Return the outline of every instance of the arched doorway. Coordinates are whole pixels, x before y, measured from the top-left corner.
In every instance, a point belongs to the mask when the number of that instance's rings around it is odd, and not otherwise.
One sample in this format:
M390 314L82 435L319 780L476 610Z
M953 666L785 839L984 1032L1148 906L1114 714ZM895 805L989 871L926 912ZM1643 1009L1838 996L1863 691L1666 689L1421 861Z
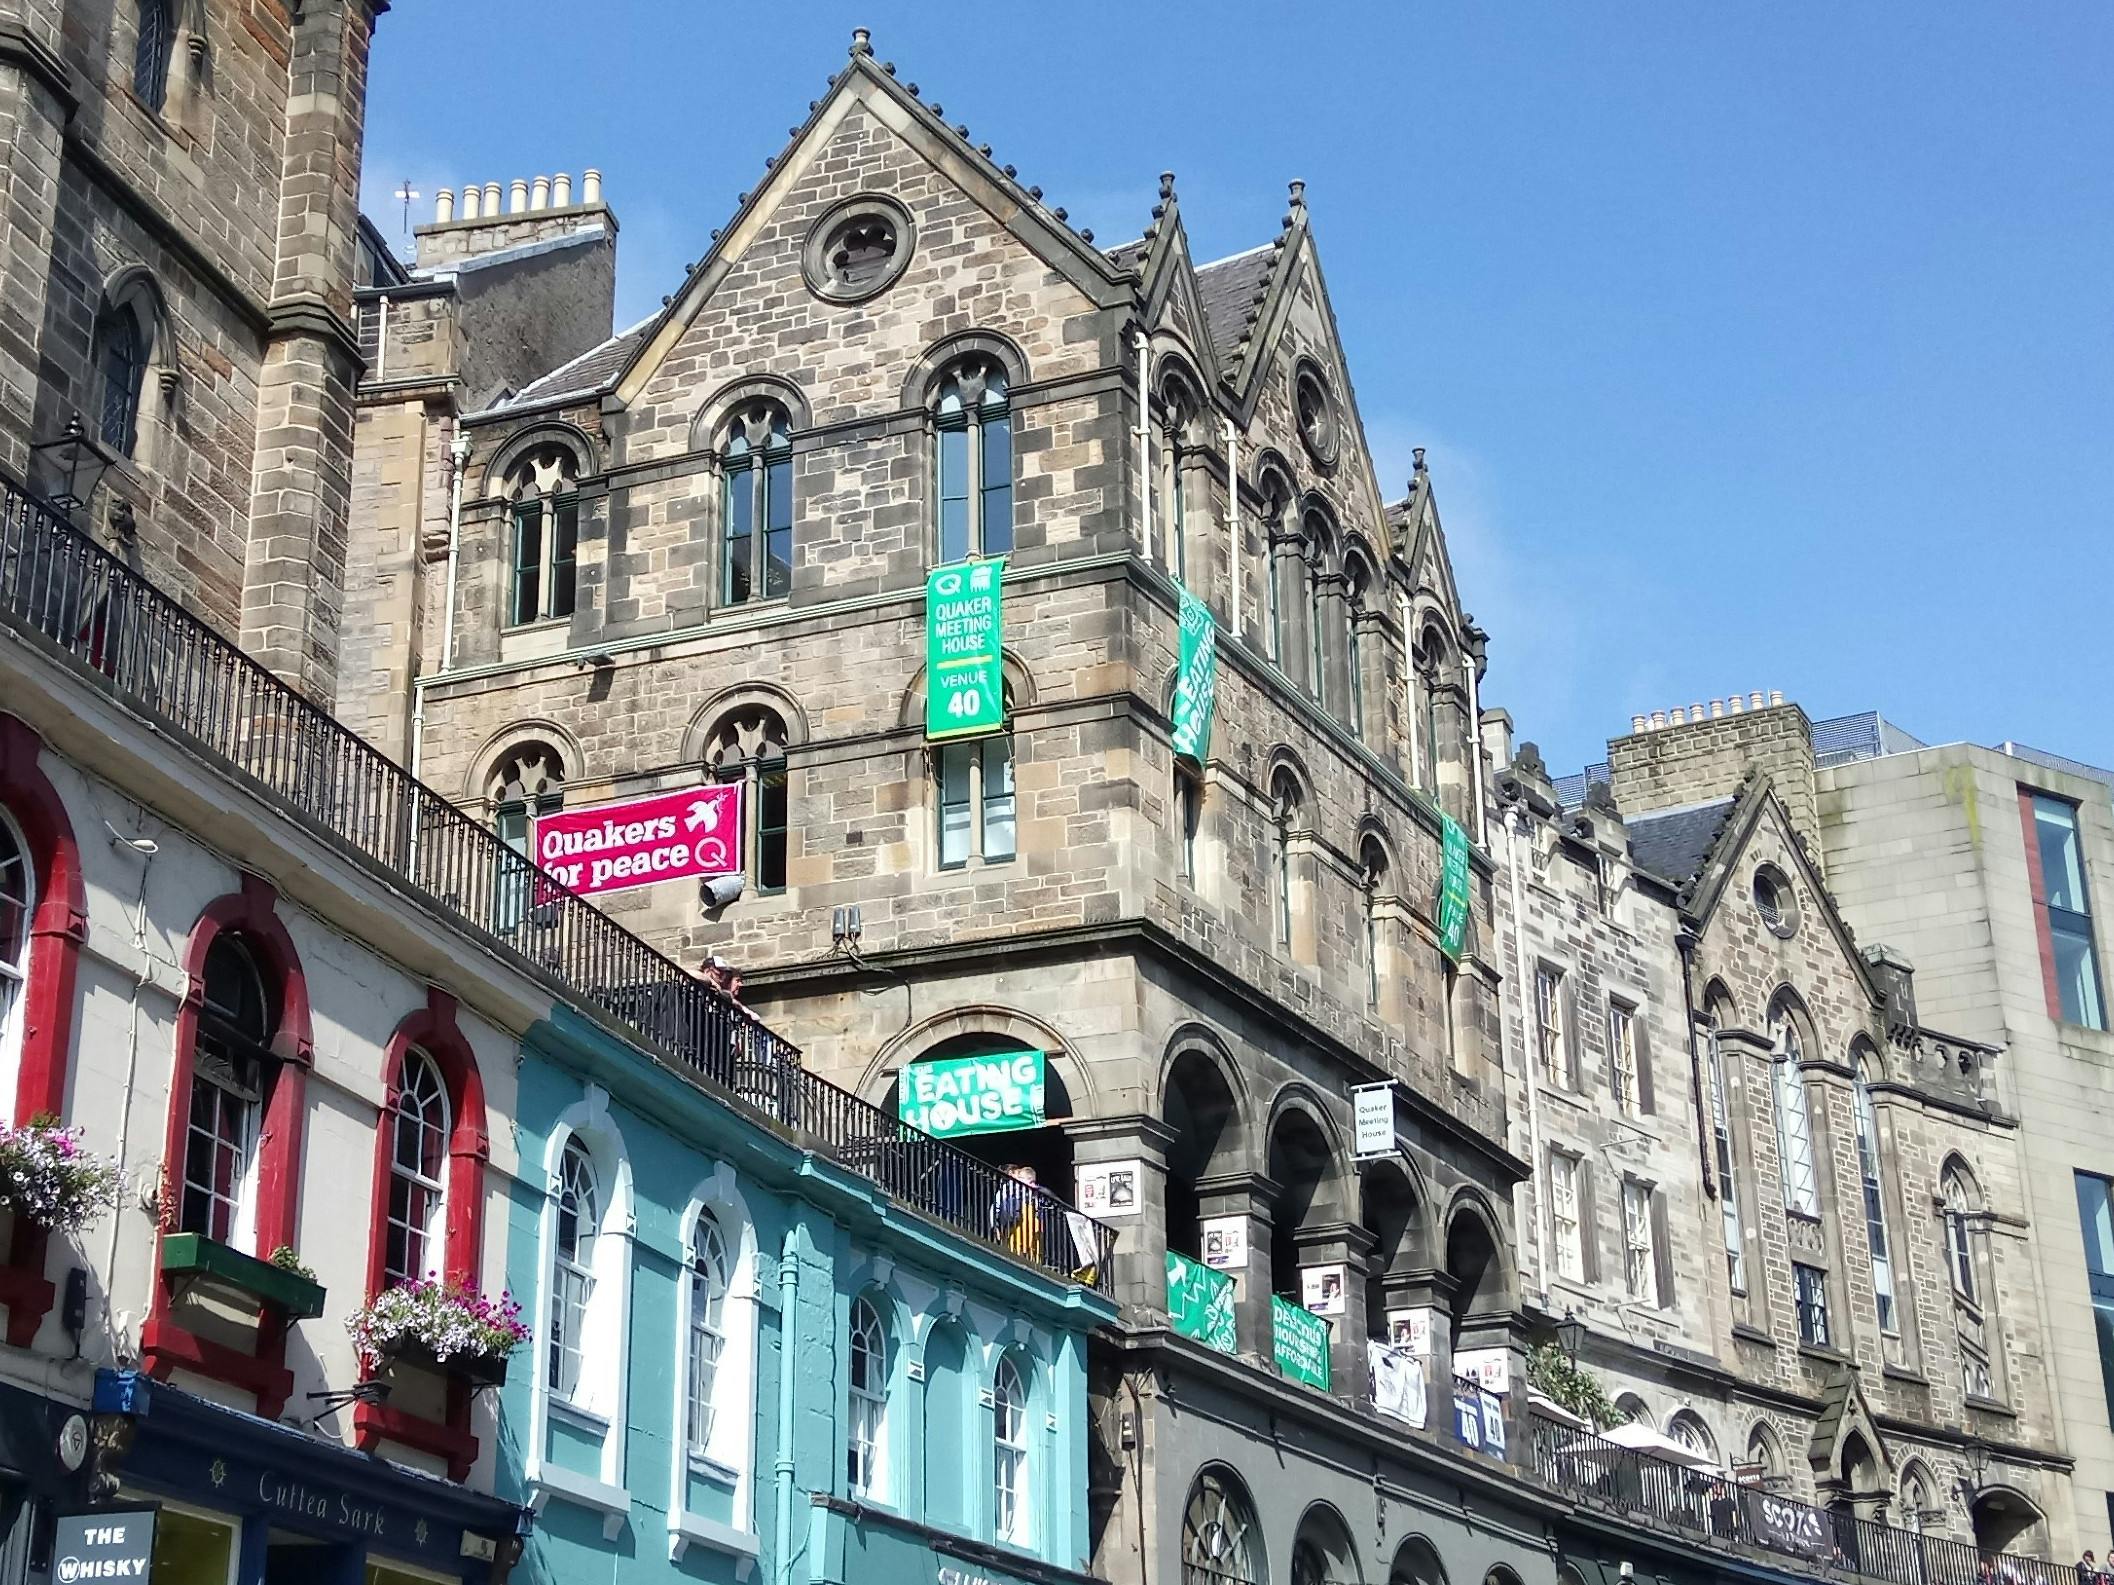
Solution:
M1002 1170L1024 1165L1033 1169L1038 1183L1069 1202L1073 1192L1073 1148L1066 1126L1073 1114L1073 1101L1056 1062L1044 1053L1043 1124L1029 1127L1004 1127L978 1132L950 1134L947 1141L972 1157ZM970 1057L1012 1055L1031 1049L1015 1038L969 1031L944 1039L921 1051L910 1066ZM901 1079L891 1080L880 1103L890 1117L900 1116Z
M1303 1516L1295 1538L1290 1573L1291 1585L1363 1585L1363 1579L1347 1525L1335 1508L1323 1503L1314 1503Z
M1168 1152L1166 1188L1166 1247L1195 1259L1202 1259L1199 1184L1215 1173L1225 1171L1238 1150L1240 1126L1237 1100L1220 1064L1204 1051L1193 1049L1180 1053L1171 1064L1165 1086L1162 1120L1174 1136Z
M1388 1576L1388 1585L1447 1585L1447 1577L1435 1549L1423 1537L1411 1537L1398 1548Z

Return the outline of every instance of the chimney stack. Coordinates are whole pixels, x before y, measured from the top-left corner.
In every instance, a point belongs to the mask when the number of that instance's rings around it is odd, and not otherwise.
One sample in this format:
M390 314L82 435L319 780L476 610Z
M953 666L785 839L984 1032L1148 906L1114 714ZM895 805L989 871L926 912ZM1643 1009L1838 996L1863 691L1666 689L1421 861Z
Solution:
M1711 700L1707 712L1700 701L1631 716L1631 734L1609 742L1610 781L1615 800L1627 814L1640 815L1718 800L1732 795L1755 768L1765 772L1808 851L1818 856L1818 787L1810 721L1795 704L1786 704L1781 690L1755 690Z

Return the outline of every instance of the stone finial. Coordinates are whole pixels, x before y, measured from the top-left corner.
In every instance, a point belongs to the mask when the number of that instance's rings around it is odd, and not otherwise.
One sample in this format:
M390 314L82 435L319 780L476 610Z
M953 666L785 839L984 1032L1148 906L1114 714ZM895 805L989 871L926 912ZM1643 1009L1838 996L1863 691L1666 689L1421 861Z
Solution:
M1163 201L1173 198L1176 177L1172 170L1167 170L1159 174L1159 196Z
M448 224L454 219L455 197L452 189L444 188L436 193L435 208L435 220L437 224Z
M532 179L529 204L531 212L546 210L550 205L551 182L549 176L539 175Z
M850 48L848 53L853 56L871 55L872 51L870 30L864 27L855 27L852 31Z
M1306 185L1303 180L1295 179L1288 183L1288 189L1290 206L1296 210L1305 208L1304 194Z
M1426 475L1428 471L1426 459L1426 448L1422 446L1413 447L1413 473L1417 476Z
M572 196L572 179L568 173L560 173L554 177L552 191L552 200L554 207L563 208L571 206Z
M513 215L523 212L528 208L529 184L526 179L515 178L509 183L508 202L508 212Z

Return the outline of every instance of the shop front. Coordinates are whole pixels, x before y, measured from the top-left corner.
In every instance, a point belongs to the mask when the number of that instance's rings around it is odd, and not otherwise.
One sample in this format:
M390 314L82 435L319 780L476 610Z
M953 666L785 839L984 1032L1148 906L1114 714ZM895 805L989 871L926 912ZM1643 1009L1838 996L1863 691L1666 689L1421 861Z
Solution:
M105 1370L98 1375L94 1407L94 1489L114 1509L158 1504L152 1552L151 1585L504 1585L527 1522L524 1511L497 1498L220 1405L136 1373Z
M52 1515L82 1504L87 1492L88 1417L80 1404L47 1397L12 1385L0 1384L0 1585L16 1585L48 1576Z

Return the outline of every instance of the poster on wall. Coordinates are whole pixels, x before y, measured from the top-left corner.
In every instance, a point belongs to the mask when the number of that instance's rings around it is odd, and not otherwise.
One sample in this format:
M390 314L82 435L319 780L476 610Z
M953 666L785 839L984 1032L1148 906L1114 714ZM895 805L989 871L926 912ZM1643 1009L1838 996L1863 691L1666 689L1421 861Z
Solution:
M1426 1424L1427 1408L1424 1362L1404 1349L1393 1347L1376 1338L1368 1341L1368 1359L1375 1409L1419 1429Z
M1301 1267L1301 1301L1304 1308L1315 1315L1341 1316L1345 1311L1347 1268L1340 1264Z
M1432 1313L1430 1306L1388 1310L1387 1317L1390 1345L1420 1360L1428 1359L1431 1353Z
M1021 1051L919 1061L903 1069L898 1081L898 1107L901 1120L933 1136L943 1138L1035 1127L1044 1123L1046 1072L1044 1052Z
M926 595L927 657L927 739L936 740L998 731L1005 723L1002 659L1002 558L934 567L928 577Z
M1232 1354L1238 1348L1233 1279L1193 1261L1173 1250L1166 1253L1168 1309L1173 1330L1179 1335L1189 1337L1223 1353Z
M1326 1320L1273 1294L1271 1300L1273 1351L1276 1364L1281 1376L1328 1391L1331 1380L1330 1328Z
M1081 1211L1100 1220L1131 1219L1139 1214L1144 1165L1137 1160L1084 1163L1077 1168L1077 1204Z
M1394 1082L1388 1082L1356 1086L1352 1090L1354 1118L1354 1155L1359 1161L1393 1156L1397 1150L1394 1122Z
M1200 1225L1201 1241L1204 1263L1211 1268L1222 1271L1245 1271L1249 1261L1248 1218L1242 1214L1202 1219Z
M1510 1352L1503 1347L1455 1351L1452 1361L1454 1376L1474 1381L1485 1392L1502 1396L1509 1392Z
M717 783L582 808L569 808L538 814L533 820L532 850L535 861L571 890L584 896L619 891L657 883L732 873L741 868L742 784Z

